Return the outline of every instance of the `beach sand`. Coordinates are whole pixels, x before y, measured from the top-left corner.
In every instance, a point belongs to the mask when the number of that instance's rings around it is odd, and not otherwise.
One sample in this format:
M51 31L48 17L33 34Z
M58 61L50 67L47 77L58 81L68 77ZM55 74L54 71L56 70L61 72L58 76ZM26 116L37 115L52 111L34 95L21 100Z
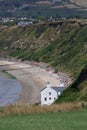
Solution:
M20 62L14 62L2 60L0 60L0 68L1 70L5 70L9 73L16 77L22 84L23 85L23 89L20 97L18 101L17 102L17 103L24 104L29 104L27 103L31 104L40 103L40 91L44 88L46 87L46 83L49 82L50 82L51 85L56 86L60 85L61 83L61 81L60 76L59 76L52 71L54 70L47 70L44 66L43 68L38 65Z

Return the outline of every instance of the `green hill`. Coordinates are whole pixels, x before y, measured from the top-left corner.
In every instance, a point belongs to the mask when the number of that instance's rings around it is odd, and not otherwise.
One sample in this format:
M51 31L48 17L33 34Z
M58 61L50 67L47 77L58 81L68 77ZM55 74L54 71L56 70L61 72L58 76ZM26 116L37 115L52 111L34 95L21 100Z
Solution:
M58 102L64 102L79 101L85 101L86 103L87 99L87 65L81 72L79 76L78 77L71 86L69 86L67 90L60 96L58 100L55 101Z
M87 1L85 0L70 0L70 2L74 3L79 6L86 7L87 7Z
M34 18L43 16L46 17L52 16L61 17L87 17L87 4L86 0L83 1L79 0L74 1L76 0L0 0L0 17L34 17Z
M54 67L56 72L58 71L62 71L67 73L72 79L75 83L68 88L65 92L63 96L63 102L65 98L68 102L68 95L72 95L72 96L70 100L72 101L75 100L86 100L86 93L87 79L85 79L80 82L81 79L77 76L83 77L80 74L82 70L86 65L87 67L87 24L86 20L65 20L67 21L63 21L44 23L35 24L28 26L24 27L16 26L0 26L0 57L11 57L20 58L23 60L32 60L40 62L41 61L48 63L49 65ZM75 92L72 94L72 90L73 91ZM73 90L73 86L75 86Z

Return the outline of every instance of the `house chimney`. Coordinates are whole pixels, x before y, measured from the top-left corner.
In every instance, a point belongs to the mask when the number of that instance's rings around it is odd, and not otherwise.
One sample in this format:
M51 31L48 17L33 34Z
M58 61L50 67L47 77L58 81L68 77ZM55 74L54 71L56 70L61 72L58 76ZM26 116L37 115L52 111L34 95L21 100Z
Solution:
M45 86L50 87L51 87L50 82L45 83L48 84Z

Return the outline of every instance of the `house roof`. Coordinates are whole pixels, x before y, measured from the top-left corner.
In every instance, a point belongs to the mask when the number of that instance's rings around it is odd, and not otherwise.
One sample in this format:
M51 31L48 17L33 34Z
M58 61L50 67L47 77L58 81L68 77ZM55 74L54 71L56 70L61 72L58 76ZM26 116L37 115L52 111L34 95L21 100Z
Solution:
M60 87L52 86L54 87L49 87L51 88L57 92L62 92L67 88L65 87ZM42 89L41 92L47 88L48 87L46 87Z
M54 87L56 86L52 87L51 88L58 92L62 92L67 88L65 87Z

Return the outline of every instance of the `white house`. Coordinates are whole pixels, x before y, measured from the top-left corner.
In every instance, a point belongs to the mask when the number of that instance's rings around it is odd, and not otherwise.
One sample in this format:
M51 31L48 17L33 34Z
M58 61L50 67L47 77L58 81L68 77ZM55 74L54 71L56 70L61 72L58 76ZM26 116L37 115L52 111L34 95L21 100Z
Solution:
M54 3L63 1L61 0L53 0Z
M31 22L33 21L20 21L19 23L18 21L18 26L27 26L33 23Z
M41 105L49 105L53 103L61 94L66 88L67 87L62 87L58 86L60 87L56 86L47 85L47 87L42 90L41 91ZM61 86L62 86L62 85L61 84Z

